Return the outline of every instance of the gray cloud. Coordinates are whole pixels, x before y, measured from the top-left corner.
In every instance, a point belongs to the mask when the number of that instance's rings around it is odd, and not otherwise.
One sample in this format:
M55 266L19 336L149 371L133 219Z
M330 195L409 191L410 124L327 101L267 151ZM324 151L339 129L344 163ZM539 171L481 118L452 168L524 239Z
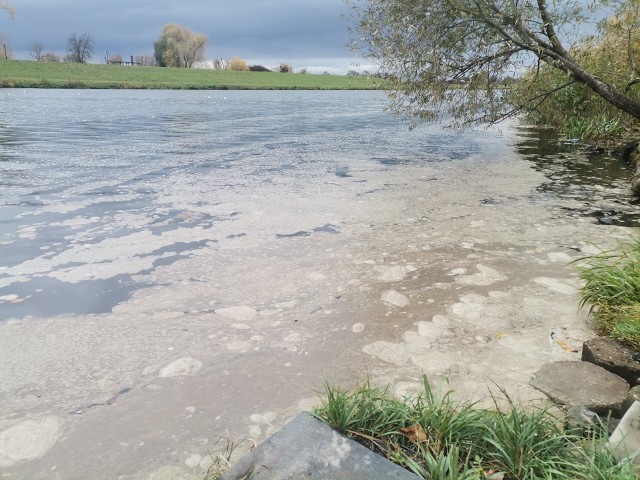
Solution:
M96 41L93 61L98 62L106 51L127 55L152 54L154 42L165 24L178 23L208 36L209 42L206 58L227 58L240 55L251 63L289 62L297 66L317 66L323 61L325 67L345 70L353 61L353 55L345 46L348 41L347 24L341 17L347 10L342 0L185 0L181 2L162 0L112 0L108 2L96 2L89 0L13 0L17 13L15 20L11 21L6 14L0 15L0 31L4 32L18 58L29 58L30 46L36 42L41 42L47 51L64 53L68 36L72 33L91 33Z

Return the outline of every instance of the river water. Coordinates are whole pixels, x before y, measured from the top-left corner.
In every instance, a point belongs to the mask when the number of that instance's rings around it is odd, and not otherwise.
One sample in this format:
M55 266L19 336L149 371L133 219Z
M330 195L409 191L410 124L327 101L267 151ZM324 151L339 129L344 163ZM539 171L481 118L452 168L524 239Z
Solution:
M16 478L185 478L205 471L221 437L263 439L299 411L312 407L325 380L350 384L366 375L403 393L416 388L424 372L434 381L446 378L464 395L482 399L493 380L530 399L540 398L527 380L541 363L579 355L557 345L576 345L591 334L574 298L578 280L571 260L630 237L640 212L626 191L627 167L613 156L582 154L580 146L549 131L510 125L459 132L434 123L413 129L383 113L384 97L380 92L215 92L7 90L0 93L0 470Z

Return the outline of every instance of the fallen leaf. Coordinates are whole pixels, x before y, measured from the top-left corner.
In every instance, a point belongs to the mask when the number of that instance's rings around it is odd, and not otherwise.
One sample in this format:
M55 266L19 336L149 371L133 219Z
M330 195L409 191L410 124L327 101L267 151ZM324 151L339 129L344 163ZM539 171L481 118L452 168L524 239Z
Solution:
M410 440L415 443L423 443L427 442L428 438L426 433L423 428L419 425L416 425L408 427L402 428L399 431L403 434Z
M579 351L568 344L565 342L561 340L555 340L555 342L559 347L568 352L576 353Z
M496 334L495 338L498 339L499 339L503 338L507 336L507 334L503 332L499 332L501 333Z

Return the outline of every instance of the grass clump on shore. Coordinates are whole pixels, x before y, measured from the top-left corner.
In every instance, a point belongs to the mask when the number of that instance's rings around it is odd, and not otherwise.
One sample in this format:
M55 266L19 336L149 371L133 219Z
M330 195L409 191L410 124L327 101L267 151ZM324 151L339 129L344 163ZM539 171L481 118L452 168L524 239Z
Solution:
M515 480L542 479L567 480L584 479L629 480L637 478L630 463L617 464L611 453L605 448L606 438L593 433L586 437L581 437L565 432L559 419L544 408L527 408L512 401L505 393L507 408L499 408L498 398L494 398L495 409L480 409L471 403L455 402L450 392L439 394L433 391L425 376L423 391L415 398L397 399L385 389L371 387L367 382L351 392L327 385L324 403L314 411L314 415L341 433L345 434L422 478L437 480Z
M640 351L640 236L633 243L621 247L619 252L604 251L599 254L581 259L580 276L585 283L579 293L581 307L588 307L596 322L596 327L604 333Z
M0 60L0 88L80 88L113 89L123 88L132 89L215 89L330 90L377 89L381 87L377 81L364 77L357 77L333 75L319 75L267 72L254 72L196 69L131 66L53 62L22 61L14 60Z

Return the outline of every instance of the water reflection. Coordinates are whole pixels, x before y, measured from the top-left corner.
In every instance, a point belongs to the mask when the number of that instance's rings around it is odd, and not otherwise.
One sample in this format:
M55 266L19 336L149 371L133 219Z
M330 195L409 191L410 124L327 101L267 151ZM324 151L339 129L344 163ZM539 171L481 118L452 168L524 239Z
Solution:
M554 130L531 127L519 127L518 141L515 146L516 151L533 164L533 168L544 174L549 180L541 184L536 190L539 197L547 198L556 196L574 199L582 203L582 207L571 209L570 215L593 217L596 223L625 226L640 226L640 211L638 199L632 196L627 183L633 172L622 158L605 152L587 153L585 146L569 140Z

